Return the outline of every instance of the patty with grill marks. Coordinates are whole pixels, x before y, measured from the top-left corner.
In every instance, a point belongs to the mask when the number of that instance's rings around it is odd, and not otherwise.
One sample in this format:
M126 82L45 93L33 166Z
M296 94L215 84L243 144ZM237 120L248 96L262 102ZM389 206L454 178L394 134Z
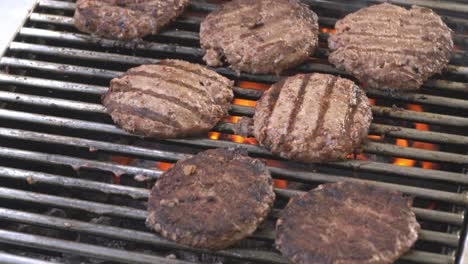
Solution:
M94 34L105 38L116 39L129 39L140 38L150 34L156 34L163 27L180 15L189 3L189 0L78 0L75 11L74 20L76 27L81 31Z
M412 90L417 89L431 76L442 71L447 65L453 48L452 31L431 9L415 6L409 10L392 4L384 3L359 10L338 21L335 26L337 32L329 38L328 42L331 53L329 57L329 61L356 77L360 82L368 84L370 88L397 90Z
M151 192L148 203L148 211L147 226L160 233L165 237L183 245L214 250L223 249L232 245L254 232L259 224L266 218L272 206L275 196L271 177L265 164L258 160L246 156L244 151L229 149L215 149L202 152L190 158L178 162L171 168L161 175Z
M226 61L234 70L257 74L274 73L278 74L285 69L295 66L305 61L315 50L318 45L318 16L305 5L296 0L234 0L223 5L217 10L209 14L201 24L200 33L201 47L207 51L203 59L209 66L221 66Z
M294 264L322 264L326 263L343 264L391 264L412 247L417 240L420 227L414 213L411 209L412 199L403 197L399 191L395 191L360 182L340 182L329 184L324 184L300 196L292 197L276 223L276 248Z
M219 120L227 114L233 98L232 81L202 66L179 60L162 60L157 64L141 66L129 69L126 73L110 82L110 89L103 97L102 102L115 123L131 133L163 139L196 135L208 132Z
M254 117L254 126L253 133L258 141L273 153L287 159L305 162L322 162L343 159L357 147L367 136L372 118L370 103L364 92L350 80L327 74L312 73L314 74L299 74L285 79L271 86L258 101Z

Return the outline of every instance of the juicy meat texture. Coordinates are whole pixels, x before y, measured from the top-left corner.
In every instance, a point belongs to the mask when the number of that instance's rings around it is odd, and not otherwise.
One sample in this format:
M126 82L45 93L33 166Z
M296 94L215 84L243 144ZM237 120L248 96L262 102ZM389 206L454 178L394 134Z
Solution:
M384 3L359 10L338 21L335 26L337 32L329 38L328 42L331 53L329 57L329 61L356 77L360 82L368 84L370 88L397 90L412 90L417 89L431 76L442 71L447 66L453 47L452 30L448 28L441 18L430 9L414 6L409 10L392 4Z
M412 247L416 241L420 227L411 208L412 200L404 197L397 191L389 190L363 183L353 182L340 182L331 184L325 184L301 196L292 198L282 213L276 224L276 248L294 264L391 264Z
M222 149L215 149L202 152L191 158L178 162L159 178L151 192L148 203L148 211L147 226L160 233L165 237L178 243L194 247L216 250L222 249L234 244L254 232L259 224L265 219L271 208L275 197L271 178L268 170L262 162L244 155L240 150Z
M318 45L318 16L305 5L295 0L234 0L221 6L221 8L209 14L201 24L200 33L200 42L206 53L203 59L209 66L221 66L225 61L237 72L242 71L255 74L272 73L277 74L286 69L297 65L305 61L315 50Z
M129 69L125 74L111 81L109 90L101 100L115 123L131 133L163 139L196 135L208 132L222 117L226 116L230 108L233 97L233 82L226 78L200 65L178 60L163 60L158 64L141 66Z
M94 34L105 38L116 39L129 39L140 38L150 34L156 34L163 27L180 15L189 3L189 0L78 0L76 7L74 18L76 27L81 31Z
M299 74L285 79L275 84L263 94L257 105L254 117L254 135L259 142L273 153L287 159L308 162L319 162L343 159L357 147L367 136L369 127L372 119L372 115L369 101L364 92L350 80L331 75L314 73L315 74Z

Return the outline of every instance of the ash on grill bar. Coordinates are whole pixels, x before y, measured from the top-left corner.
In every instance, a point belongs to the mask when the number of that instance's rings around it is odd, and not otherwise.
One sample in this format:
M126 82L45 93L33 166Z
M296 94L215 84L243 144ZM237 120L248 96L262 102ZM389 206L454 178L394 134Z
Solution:
M396 263L459 264L468 263L467 215L468 191L468 4L462 0L441 1L425 0L394 0L389 2L408 8L413 4L433 9L453 31L454 48L448 67L440 74L432 76L419 90L410 92L366 91L372 106L373 119L367 140L345 160L318 164L307 164L280 159L259 146L255 138L238 135L241 118L253 116L256 102L268 87L279 80L280 76L268 75L239 74L226 67L211 68L235 82L233 103L229 114L204 137L182 139L160 140L134 136L115 126L100 101L111 79L136 66L155 63L163 59L179 59L201 64L204 53L199 44L199 26L204 17L224 1L192 0L183 14L155 35L147 36L141 40L125 41L103 39L78 31L73 22L75 0L39 0L24 8L21 26L5 22L0 28L18 27L15 35L5 33L1 36L3 43L11 40L0 60L0 263L165 263L169 264L200 263L238 264L243 263L290 263L274 248L275 223L290 197L303 193L323 183L356 180L364 180L381 187L399 191L414 198L412 208L421 227L416 244ZM256 232L236 245L220 251L210 251L183 246L165 239L145 227L148 194L156 179L175 162L208 148L242 147L250 156L261 159L266 163L274 180L276 197L272 212ZM319 47L307 62L282 74L289 77L297 73L320 72L354 79L329 63L327 41L337 20L364 7L385 1L381 0L346 1L342 0L302 0L319 16ZM13 5L24 1L1 1L1 13L20 12Z

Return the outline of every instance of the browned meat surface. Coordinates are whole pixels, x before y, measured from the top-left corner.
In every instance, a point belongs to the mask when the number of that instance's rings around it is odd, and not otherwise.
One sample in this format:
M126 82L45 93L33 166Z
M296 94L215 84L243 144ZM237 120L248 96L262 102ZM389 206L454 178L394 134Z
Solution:
M155 34L159 32L161 28L169 23L181 14L190 1L188 0L78 0L75 12L74 20L77 28L81 31L112 39L131 39L143 37L150 34Z
M285 79L273 85L258 101L254 117L254 135L259 142L273 153L287 159L308 162L320 162L341 159L351 152L366 138L372 117L369 101L364 92L350 80L331 75L314 73L315 74L300 74Z
M276 227L276 245L279 251L293 263L298 264L391 264L411 248L417 239L420 227L411 208L412 200L404 198L400 192L385 189L362 183L340 182L331 184L325 184L301 196L292 198L278 220Z
M217 250L225 248L253 233L257 227L266 217L273 203L275 196L273 189L272 180L266 166L258 160L247 157L238 150L222 149L203 151L191 158L178 162L161 176L152 190L148 203L148 211L147 225L169 239L188 246Z
M162 60L159 64L149 65L144 65L130 69L122 76L111 81L109 90L101 101L116 124L129 132L149 137L164 138L172 138L196 135L207 132L223 117L227 115L233 96L232 86L234 82L200 65L178 60Z
M223 5L217 10L208 15L201 25L200 34L201 47L207 52L203 59L209 66L220 66L226 61L234 70L257 74L266 73L277 73L301 63L313 54L318 44L318 16L305 5L300 3L296 0L234 0Z
M329 47L332 52L329 57L329 61L338 67L343 68L362 82L373 88L406 90L417 89L431 76L442 71L448 63L453 46L452 32L445 24L438 15L428 8L413 6L410 10L390 4L386 3L365 8L347 16L336 23L337 33L329 38Z

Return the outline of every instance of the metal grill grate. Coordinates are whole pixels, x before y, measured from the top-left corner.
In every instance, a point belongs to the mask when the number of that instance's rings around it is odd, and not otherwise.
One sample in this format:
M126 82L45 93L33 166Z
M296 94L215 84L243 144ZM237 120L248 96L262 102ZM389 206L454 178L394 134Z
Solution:
M0 253L0 262L15 263L48 263L55 260L64 261L63 256L80 256L126 263L193 263L193 258L164 258L171 253L192 252L198 256L215 255L221 257L222 263L288 263L272 247L274 236L272 225L287 198L301 192L304 185L310 188L320 183L344 180L368 180L375 184L395 189L416 197L414 209L423 228L416 248L402 258L400 262L450 264L460 258L463 241L465 208L468 204L467 192L468 178L462 171L467 164L468 129L468 36L466 31L468 6L457 2L415 1L393 1L402 4L415 3L432 7L442 15L449 26L456 31L455 42L457 49L446 72L427 82L419 92L402 94L373 91L368 94L376 103L372 108L375 118L371 128L372 137L361 147L367 160L358 159L315 165L305 165L278 160L260 147L244 142L243 146L253 156L271 160L269 167L274 178L288 180L292 188L276 189L279 199L266 225L237 247L213 253L184 247L161 238L145 229L143 222L146 216L145 205L149 183L134 180L135 176L156 179L162 171L154 167L155 162L174 162L206 148L240 146L233 136L235 123L226 122L219 123L212 131L224 136L227 140L187 139L159 141L135 137L114 126L100 103L100 95L106 92L108 81L134 65L154 63L163 58L179 58L200 63L203 52L198 45L198 28L203 14L214 9L216 5L194 0L187 13L162 33L139 42L128 43L98 39L78 32L73 26L73 2L40 0L0 62L0 100L3 104L0 113L0 242L8 251ZM319 15L321 28L331 28L339 17L361 7L362 2L368 4L381 1L326 1L306 1ZM249 82L270 84L278 80L278 76L242 74L238 76L228 68L216 68L219 73L238 81L235 93L237 99L257 100L263 92ZM288 73L316 71L347 76L326 63L327 45L322 45L314 59ZM421 166L405 167L392 164L396 157L414 160L417 165L430 162L438 168L426 169ZM433 144L434 150L394 145L396 139ZM252 116L255 108L235 103L230 113L234 116ZM418 104L424 108L424 112L400 108L409 104ZM429 125L430 131L415 129L415 123ZM107 222L92 221L101 216L118 220ZM118 242L118 246L100 243L105 238ZM50 214L50 208L60 208L65 214ZM320 42L324 44L329 33L321 33ZM126 162L115 163L117 155Z

